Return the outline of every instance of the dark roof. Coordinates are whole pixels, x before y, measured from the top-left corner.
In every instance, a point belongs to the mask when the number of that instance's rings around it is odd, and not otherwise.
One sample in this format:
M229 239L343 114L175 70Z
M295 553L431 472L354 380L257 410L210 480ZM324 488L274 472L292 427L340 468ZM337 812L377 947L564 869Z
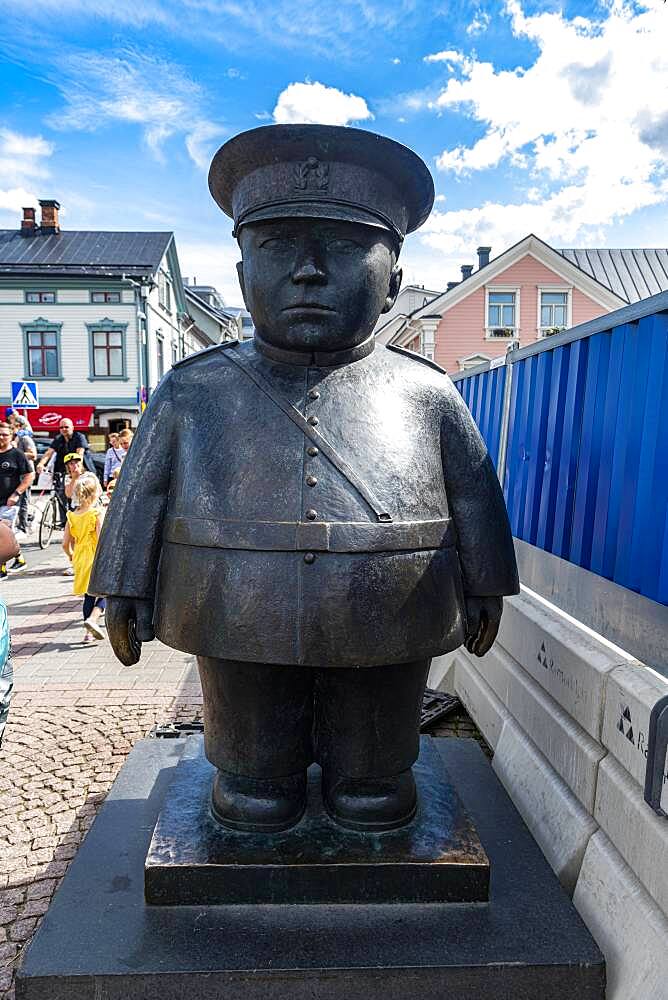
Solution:
M208 312L216 319L226 321L234 320L234 315L226 310L212 304L205 298L192 286L184 285L184 290L186 299L194 300L198 306ZM211 291L218 293L211 285Z
M668 289L668 249L561 249L557 251L570 262L629 303L633 303Z
M24 237L16 230L0 230L0 274L119 275L123 273L131 275L151 274L156 270L172 238L172 232L134 232L66 231L56 234Z

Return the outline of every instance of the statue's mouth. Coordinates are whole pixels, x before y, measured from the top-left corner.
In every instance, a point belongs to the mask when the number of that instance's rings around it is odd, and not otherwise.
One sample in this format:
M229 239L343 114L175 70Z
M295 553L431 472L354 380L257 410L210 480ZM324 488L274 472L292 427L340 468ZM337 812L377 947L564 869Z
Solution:
M308 311L311 312L335 312L334 308L318 303L298 303L286 307L281 311L288 312Z

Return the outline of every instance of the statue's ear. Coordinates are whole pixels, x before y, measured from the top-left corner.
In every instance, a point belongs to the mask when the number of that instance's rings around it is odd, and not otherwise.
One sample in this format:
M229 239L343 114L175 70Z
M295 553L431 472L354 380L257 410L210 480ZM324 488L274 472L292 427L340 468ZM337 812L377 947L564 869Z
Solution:
M236 265L236 267L239 283L244 301L245 305L246 303L245 283L243 269L243 261L239 261Z
M386 313L391 309L395 302L401 287L403 274L402 269L399 265L394 265L390 278L388 292L382 311L382 313Z

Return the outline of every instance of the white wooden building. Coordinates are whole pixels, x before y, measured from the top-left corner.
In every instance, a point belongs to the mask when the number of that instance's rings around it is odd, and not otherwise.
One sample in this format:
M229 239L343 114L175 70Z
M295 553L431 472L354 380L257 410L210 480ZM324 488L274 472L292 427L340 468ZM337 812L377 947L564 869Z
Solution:
M221 340L223 324L213 324L211 334L199 328L186 303L174 237L171 232L108 232L60 230L57 201L42 201L39 225L33 209L25 209L20 229L0 231L0 402L10 404L10 381L24 378L38 381L40 410L30 412L34 430L54 432L61 416L71 416L77 428L89 434L92 446L104 447L104 436L111 429L136 424L142 406L170 366L185 355Z

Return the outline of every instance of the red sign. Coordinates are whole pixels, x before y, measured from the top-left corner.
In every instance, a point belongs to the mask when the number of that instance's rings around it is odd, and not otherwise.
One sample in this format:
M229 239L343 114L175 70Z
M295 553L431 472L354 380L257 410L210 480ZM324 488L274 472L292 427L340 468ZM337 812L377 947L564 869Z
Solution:
M54 435L58 433L60 420L67 417L72 420L75 430L88 429L91 425L95 406L63 406L47 404L36 409L30 410L27 415L33 430L46 431Z

